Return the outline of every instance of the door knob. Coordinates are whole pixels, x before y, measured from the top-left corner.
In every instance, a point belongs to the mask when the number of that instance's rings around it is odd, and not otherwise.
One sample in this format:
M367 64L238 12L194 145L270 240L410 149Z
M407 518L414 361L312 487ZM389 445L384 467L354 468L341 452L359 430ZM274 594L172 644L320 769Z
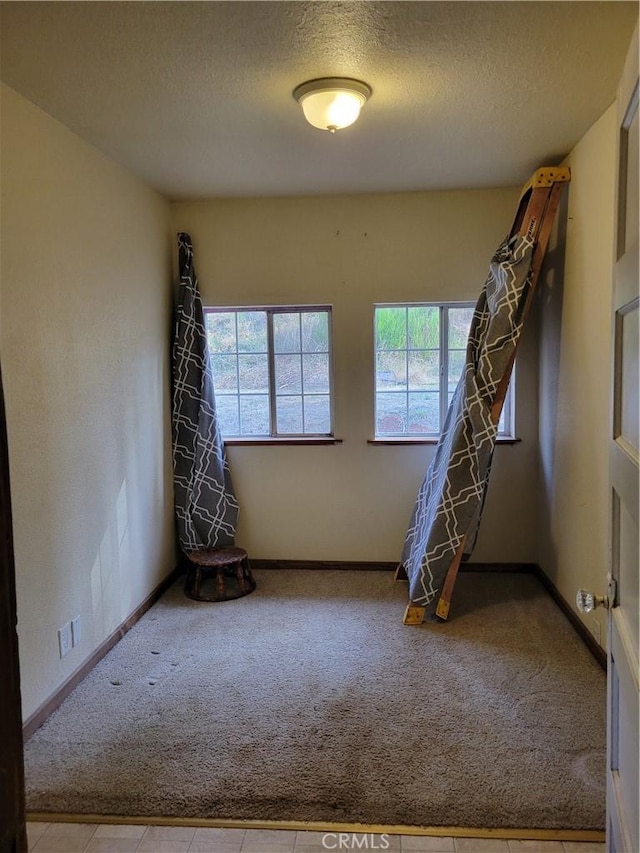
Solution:
M599 607L607 609L611 608L611 601L608 595L600 596L583 589L578 589L576 596L576 605L579 611L583 613L589 613Z

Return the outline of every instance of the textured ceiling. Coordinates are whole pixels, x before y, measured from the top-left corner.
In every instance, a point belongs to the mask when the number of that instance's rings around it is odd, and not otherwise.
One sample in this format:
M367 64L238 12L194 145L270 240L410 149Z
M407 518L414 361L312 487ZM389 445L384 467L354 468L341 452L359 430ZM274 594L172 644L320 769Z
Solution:
M520 185L537 165L559 161L611 103L638 12L637 2L364 2L269 2L5 2L1 4L1 79L170 198L362 192ZM291 93L296 85L315 76L360 77L374 90L357 124L333 136L307 125Z

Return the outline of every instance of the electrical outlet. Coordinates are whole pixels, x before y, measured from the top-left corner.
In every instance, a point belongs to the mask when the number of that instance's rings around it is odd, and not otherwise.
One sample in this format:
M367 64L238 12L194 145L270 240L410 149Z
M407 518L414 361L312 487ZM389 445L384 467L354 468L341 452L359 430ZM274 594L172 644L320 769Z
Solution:
M601 644L601 626L599 620L593 617L591 627L591 632L594 638L599 645Z
M67 655L71 647L71 631L70 624L66 623L58 632L59 645L60 659Z
M77 646L81 640L81 622L79 614L71 620L71 639L73 647Z

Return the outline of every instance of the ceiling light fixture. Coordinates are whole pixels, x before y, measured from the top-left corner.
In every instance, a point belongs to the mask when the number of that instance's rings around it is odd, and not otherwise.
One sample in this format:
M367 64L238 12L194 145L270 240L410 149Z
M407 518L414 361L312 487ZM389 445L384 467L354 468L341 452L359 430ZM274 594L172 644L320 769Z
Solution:
M306 119L313 126L333 133L354 123L357 119L361 109L373 92L366 83L354 79L333 77L310 80L296 87L293 92L293 97L300 103Z

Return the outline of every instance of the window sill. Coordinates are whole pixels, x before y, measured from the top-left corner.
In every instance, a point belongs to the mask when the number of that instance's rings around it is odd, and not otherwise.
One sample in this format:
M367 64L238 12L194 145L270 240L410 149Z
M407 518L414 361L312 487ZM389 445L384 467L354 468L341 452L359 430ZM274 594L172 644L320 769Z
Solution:
M261 438L234 438L224 439L225 446L262 446L285 445L331 445L340 444L344 441L338 438L330 437L294 437L290 438L282 437L265 437Z
M437 437L422 438L414 437L399 437L378 438L367 440L367 443L373 445L394 445L398 446L403 445L437 445L439 440ZM496 438L496 444L511 445L519 443L523 440L519 438L514 438L505 436Z

